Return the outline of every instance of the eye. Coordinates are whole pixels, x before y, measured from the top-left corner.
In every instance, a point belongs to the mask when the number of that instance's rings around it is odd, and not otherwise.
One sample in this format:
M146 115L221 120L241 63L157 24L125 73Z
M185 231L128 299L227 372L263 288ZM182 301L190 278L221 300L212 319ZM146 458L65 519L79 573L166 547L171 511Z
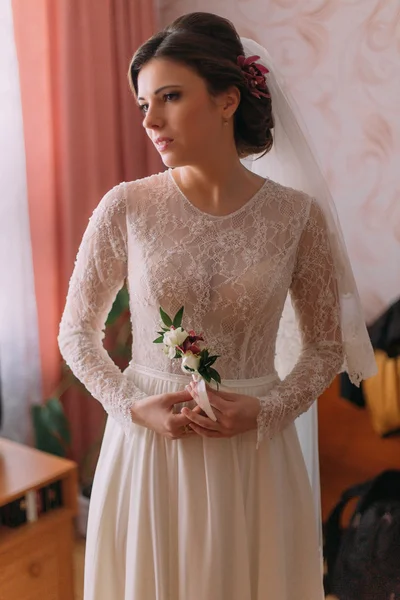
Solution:
M170 92L172 93L167 93L162 96L164 102L172 102L177 100L181 97L181 93L179 92ZM149 105L146 103L142 104L139 104L139 108L142 113L145 114L147 113L149 109Z
M181 95L179 92L171 92L173 93L168 93L163 96L165 102L170 102L179 99Z

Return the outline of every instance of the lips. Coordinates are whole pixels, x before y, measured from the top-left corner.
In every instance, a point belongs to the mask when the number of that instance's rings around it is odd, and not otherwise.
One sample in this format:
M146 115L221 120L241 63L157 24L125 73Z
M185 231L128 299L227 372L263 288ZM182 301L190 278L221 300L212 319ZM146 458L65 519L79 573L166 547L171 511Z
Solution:
M172 138L164 137L158 137L154 142L155 146L157 147L158 151L162 152L166 150L174 140Z

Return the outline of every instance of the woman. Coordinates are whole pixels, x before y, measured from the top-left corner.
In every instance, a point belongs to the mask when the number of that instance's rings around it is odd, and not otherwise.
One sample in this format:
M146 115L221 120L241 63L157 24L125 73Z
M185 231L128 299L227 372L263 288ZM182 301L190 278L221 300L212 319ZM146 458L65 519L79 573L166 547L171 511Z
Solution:
M344 274L351 283L351 272L341 260L332 237L332 227L319 203L306 194L260 176L245 168L240 159L272 150L274 118L267 69L253 57L243 58L244 48L232 24L212 14L198 13L184 16L145 43L133 56L128 79L143 115L143 125L169 170L142 180L118 185L102 199L88 226L78 254L60 330L59 347L72 370L109 414L92 493L86 551L85 600L320 600L323 596L319 550L311 488L293 420L310 406L352 356L343 331L341 291ZM222 378L223 387L207 386L212 415L199 408L199 384L182 373L180 360L172 360L153 342L160 327L160 306L172 317L184 305L184 326L204 334L208 346L219 357L215 365ZM133 360L123 375L110 360L101 343L103 326L115 296L126 279L129 290L133 336ZM302 351L292 372L282 381L274 367L277 333L289 291L302 335ZM356 373L362 377L368 370L370 349L363 339L365 362Z

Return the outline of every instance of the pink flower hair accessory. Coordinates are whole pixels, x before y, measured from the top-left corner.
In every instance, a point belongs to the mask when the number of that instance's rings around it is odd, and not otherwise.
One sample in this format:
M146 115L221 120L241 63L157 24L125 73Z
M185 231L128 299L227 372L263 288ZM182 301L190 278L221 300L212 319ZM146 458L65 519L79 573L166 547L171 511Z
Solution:
M252 95L260 99L262 97L267 98L271 97L268 90L265 76L270 70L260 63L256 62L261 58L257 55L246 57L240 54L237 59L237 65L241 68L246 79L247 85Z

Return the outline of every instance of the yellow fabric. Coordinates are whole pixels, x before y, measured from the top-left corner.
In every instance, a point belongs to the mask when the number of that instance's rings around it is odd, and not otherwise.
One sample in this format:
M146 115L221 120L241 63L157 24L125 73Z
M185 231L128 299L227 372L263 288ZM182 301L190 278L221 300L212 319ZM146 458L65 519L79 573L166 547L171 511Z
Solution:
M378 373L372 377L363 382L363 388L365 400L370 414L374 430L380 435L385 435L400 429L400 357L394 358L389 358L386 353L380 350L375 350L375 357L378 368Z

